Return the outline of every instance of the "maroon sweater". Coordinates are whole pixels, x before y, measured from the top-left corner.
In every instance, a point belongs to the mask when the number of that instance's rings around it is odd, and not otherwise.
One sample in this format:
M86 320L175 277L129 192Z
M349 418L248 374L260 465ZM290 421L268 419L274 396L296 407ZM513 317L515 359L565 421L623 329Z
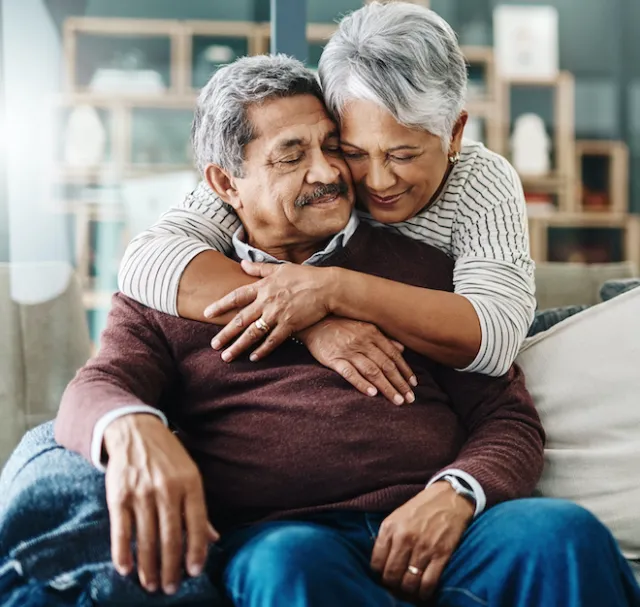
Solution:
M361 394L339 375L317 363L304 346L288 341L262 362L252 363L245 357L227 365L209 345L218 327L162 314L116 294L99 353L81 369L64 394L55 427L57 441L89 458L92 433L96 421L108 411L130 404L147 404L165 411L202 473L212 522L220 527L306 512L334 509L391 511L421 491L434 474L449 466L472 474L484 488L488 507L503 500L531 495L543 466L543 431L520 371L515 366L507 376L497 378L451 370L409 350L404 355L418 378L415 404L397 407L380 396L373 398ZM429 245L362 224L344 249L331 257L330 264L432 289L452 290L452 260Z

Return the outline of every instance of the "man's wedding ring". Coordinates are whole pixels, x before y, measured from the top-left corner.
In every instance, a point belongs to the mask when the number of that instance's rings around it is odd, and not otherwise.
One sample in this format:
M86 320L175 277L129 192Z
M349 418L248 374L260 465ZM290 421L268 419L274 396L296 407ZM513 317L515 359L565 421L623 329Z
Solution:
M422 575L423 572L418 568L412 565L409 565L407 569L408 573L412 574L410 575L418 576Z
M258 330L264 333L269 333L270 329L269 325L264 321L262 317L258 319L257 319L254 324Z

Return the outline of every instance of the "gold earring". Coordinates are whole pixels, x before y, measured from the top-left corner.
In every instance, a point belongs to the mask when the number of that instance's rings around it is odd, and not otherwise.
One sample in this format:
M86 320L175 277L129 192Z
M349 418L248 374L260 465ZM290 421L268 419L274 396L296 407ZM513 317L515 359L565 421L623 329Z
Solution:
M448 159L451 164L454 165L458 163L460 159L460 153L456 151L448 156Z

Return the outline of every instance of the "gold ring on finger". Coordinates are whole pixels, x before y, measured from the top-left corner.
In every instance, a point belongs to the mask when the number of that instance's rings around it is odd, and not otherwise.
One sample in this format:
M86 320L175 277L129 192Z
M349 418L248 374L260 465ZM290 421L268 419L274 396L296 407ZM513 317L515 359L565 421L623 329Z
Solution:
M262 317L261 317L255 321L255 327L260 331L264 333L266 333L270 331L270 327Z

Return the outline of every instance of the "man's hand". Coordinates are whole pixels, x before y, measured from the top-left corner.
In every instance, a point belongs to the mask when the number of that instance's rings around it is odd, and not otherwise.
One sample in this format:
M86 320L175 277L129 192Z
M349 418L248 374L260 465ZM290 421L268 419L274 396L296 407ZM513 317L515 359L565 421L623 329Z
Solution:
M215 350L222 348L235 338L241 335L222 355L224 361L229 362L264 338L263 343L252 353L251 360L258 360L263 358L292 335L315 324L329 314L328 300L333 274L332 269L290 264L249 263L243 260L242 267L249 275L263 277L257 282L237 289L208 307L203 314L207 317L218 317L233 310L242 308L211 342ZM266 325L266 330L262 330L254 324L260 318Z
M417 383L415 375L402 356L403 346L387 337L376 327L369 323L334 317L329 317L297 334L313 356L323 365L337 372L361 392L373 397L379 392L396 405L414 402L415 397L409 383L414 387Z
M431 597L443 571L474 514L474 507L468 500L458 495L448 483L443 481L435 483L392 513L383 521L373 550L371 567L382 576L382 583L391 590L411 600L426 600ZM418 574L411 573L409 567L417 569Z
M183 530L186 534L186 549L185 568L190 575L197 577L203 570L209 543L220 538L208 521L201 476L197 467L176 437L154 416L146 414L133 414L116 419L105 429L104 442L109 458L106 475L106 493L111 525L111 547L113 564L120 574L127 575L133 568L131 545L134 527L136 536L138 573L141 585L150 592L156 592L160 583L165 593L172 594L177 590L184 553ZM157 570L160 560L161 576Z

